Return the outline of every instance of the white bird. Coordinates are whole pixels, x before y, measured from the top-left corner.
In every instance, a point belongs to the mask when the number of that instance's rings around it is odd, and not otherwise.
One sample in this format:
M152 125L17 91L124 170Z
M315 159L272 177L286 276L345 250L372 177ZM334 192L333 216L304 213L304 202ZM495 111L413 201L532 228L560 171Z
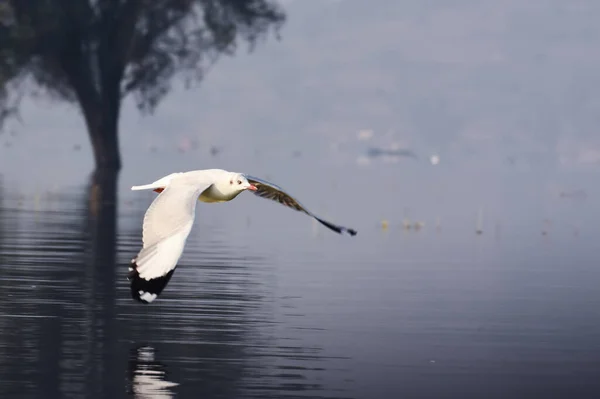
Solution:
M159 193L146 212L143 221L143 246L137 256L132 259L128 277L133 298L144 303L149 303L156 299L169 281L181 256L194 221L197 200L207 203L230 201L246 190L252 191L258 196L276 201L286 206L309 215L330 229L341 234L346 233L353 236L357 233L355 230L334 224L317 217L279 187L266 181L240 173L226 171L221 169L209 169L170 174L150 184L132 187L131 190L144 190L151 189Z

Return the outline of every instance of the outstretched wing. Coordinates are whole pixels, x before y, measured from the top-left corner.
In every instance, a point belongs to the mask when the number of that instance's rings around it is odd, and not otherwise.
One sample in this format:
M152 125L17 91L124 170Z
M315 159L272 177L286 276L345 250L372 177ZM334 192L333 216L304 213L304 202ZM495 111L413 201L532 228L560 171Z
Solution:
M195 217L196 200L200 192L207 188L210 184L202 187L192 187L172 181L155 199L145 213L143 224L143 247L136 257L131 262L129 276L132 298L144 303L150 303L160 294L170 279L182 254L188 236L191 230Z
M252 192L257 196L275 201L294 210L302 212L314 218L319 222L330 229L340 234L346 233L352 236L356 235L356 230L331 223L315 215L307 209L295 199L284 191L281 187L262 179L251 176L245 175L248 182L256 186L257 190Z

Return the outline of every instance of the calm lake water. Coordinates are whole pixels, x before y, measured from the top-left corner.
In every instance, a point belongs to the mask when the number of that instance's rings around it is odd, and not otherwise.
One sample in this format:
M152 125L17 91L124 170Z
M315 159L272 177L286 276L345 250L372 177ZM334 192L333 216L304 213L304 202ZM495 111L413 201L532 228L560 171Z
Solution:
M159 300L148 306L132 301L126 277L129 260L137 254L141 241L141 220L153 193L119 193L118 207L98 200L97 187L80 187L65 192L26 196L0 190L0 398L365 398L534 398L600 398L600 269L594 236L558 230L543 238L539 231L474 233L472 224L465 228L405 232L396 227L386 232L376 225L360 228L356 238L341 237L309 223L303 216L269 203L272 219L261 219L245 211L257 204L238 200L228 204L199 205L199 215L178 268ZM278 217L289 218L293 223L277 224Z

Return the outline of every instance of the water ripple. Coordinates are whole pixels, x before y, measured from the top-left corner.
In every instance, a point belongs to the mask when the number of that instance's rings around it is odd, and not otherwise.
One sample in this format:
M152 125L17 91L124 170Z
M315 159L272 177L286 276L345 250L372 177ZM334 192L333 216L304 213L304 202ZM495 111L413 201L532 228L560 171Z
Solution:
M148 307L131 300L126 276L129 260L138 252L141 241L140 221L147 205L143 201L130 203L120 213L114 207L97 204L111 203L110 198L96 198L98 188L93 181L91 187L76 188L44 200L29 201L14 193L0 193L0 291L3 295L0 304L0 397L37 398L91 398L122 397L151 398L194 397L218 398L319 396L328 390L318 380L328 369L314 364L325 359L320 348L301 345L281 345L287 334L275 317L273 263L261 253L240 242L232 244L217 224L193 231L180 264L160 300Z

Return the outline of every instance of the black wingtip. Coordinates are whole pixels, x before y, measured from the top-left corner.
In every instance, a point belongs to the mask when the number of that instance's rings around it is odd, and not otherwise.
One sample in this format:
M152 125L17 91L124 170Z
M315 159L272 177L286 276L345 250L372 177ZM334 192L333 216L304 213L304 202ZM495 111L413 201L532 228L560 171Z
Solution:
M155 300L158 297L170 280L175 269L173 269L163 276L148 280L140 277L137 268L136 260L132 259L130 267L128 277L130 284L131 295L133 299L142 303L148 304Z
M334 231L340 234L348 233L351 236L355 236L357 233L357 231L353 229L335 225L322 219L315 217L315 219L325 226Z

